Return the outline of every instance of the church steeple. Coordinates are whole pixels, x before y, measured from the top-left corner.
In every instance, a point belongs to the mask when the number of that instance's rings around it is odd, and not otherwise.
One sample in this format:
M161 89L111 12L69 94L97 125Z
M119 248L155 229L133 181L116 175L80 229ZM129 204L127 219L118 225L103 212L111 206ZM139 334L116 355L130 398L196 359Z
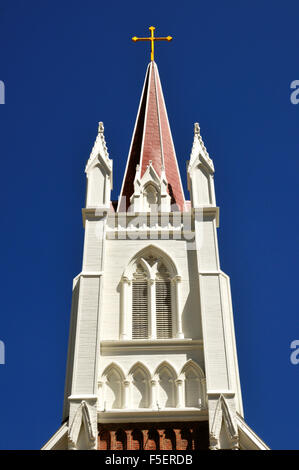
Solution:
M86 207L82 210L85 232L82 271L74 277L63 424L42 449L150 450L267 449L266 445L244 422L229 278L220 268L217 237L218 217L214 186L214 166L201 137L199 125L195 124L193 145L187 171L191 201L185 201L157 66L153 59L153 41L166 38L154 38L152 26L150 38L135 38L152 42L152 60L148 66L123 182L120 201L117 214L113 209L111 197L113 163L109 157L104 136L104 126L100 123L97 138L86 167L87 185Z
M166 179L167 185L167 193L169 193L171 205L176 205L178 210L184 211L184 195L175 151L158 70L157 64L152 60L147 67L145 79L138 112L130 148L128 158L127 165L123 181L121 193L121 198L126 198L126 209L130 205L132 196L134 192L134 182L136 175L136 168L140 169L140 178L142 178L149 166L152 166L158 177ZM120 199L118 211L124 210L123 199Z

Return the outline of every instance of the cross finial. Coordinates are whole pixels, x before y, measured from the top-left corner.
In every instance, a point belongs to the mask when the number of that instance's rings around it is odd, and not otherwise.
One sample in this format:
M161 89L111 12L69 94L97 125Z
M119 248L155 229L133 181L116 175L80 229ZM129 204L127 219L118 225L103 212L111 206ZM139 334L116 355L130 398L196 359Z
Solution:
M151 32L151 36L149 37L139 38L135 36L131 39L135 42L140 41L150 41L151 43L151 61L154 61L154 42L158 40L172 41L170 40L174 39L170 36L164 37L155 37L154 34L155 27L154 26L150 26L149 29Z

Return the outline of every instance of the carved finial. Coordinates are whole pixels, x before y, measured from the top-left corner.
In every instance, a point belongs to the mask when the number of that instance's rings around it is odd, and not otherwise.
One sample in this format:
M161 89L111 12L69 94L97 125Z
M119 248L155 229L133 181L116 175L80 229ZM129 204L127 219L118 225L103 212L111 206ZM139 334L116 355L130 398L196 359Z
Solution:
M200 128L199 123L195 122L197 123L194 123L194 133L196 134L200 134Z
M98 131L99 133L103 133L104 131L104 127L103 122L99 122L98 127Z

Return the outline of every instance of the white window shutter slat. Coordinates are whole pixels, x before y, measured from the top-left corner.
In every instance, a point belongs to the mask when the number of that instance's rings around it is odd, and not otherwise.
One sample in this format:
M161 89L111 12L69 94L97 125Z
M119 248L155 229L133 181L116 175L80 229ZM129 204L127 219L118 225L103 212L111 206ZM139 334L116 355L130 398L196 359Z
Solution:
M132 335L133 339L143 339L148 337L148 296L147 281L133 281L133 288L132 323L133 327L132 331Z
M156 280L156 314L157 334L157 338L172 338L172 319L171 296L171 285L170 281L166 280Z

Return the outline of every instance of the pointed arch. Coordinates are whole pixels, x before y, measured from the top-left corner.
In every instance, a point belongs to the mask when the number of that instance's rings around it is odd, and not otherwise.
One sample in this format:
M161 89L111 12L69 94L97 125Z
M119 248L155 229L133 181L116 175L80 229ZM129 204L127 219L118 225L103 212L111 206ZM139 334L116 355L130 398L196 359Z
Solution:
M198 374L200 378L204 378L205 376L205 375L202 369L194 360L190 359L183 365L179 374L178 374L179 376L184 373L190 368L193 368Z
M124 380L126 375L124 372L123 367L122 369L121 365L116 362L111 362L113 363L108 364L102 373L102 378L107 376L110 370L111 369L115 369L119 374L122 380Z
M136 368L141 368L144 372L145 374L148 378L150 381L151 375L151 374L148 368L143 362L139 361L138 361L132 365L128 373L128 375L132 375L132 374Z
M160 194L159 189L153 181L150 181L144 185L142 192L143 200L143 210L146 212L157 212L160 205Z
M113 362L106 367L102 375L102 378L105 384L104 397L104 409L119 409L123 407L124 381L125 375L121 367L117 364Z
M155 374L158 379L158 396L157 394L159 408L170 408L175 407L175 381L177 377L176 371L171 364L167 361L163 361L156 369Z
M180 373L185 376L185 407L195 407L200 408L203 402L204 392L202 388L202 380L201 380L204 376L203 372L199 365L190 359L184 365Z
M175 262L169 254L165 251L159 247L153 244L151 244L137 252L131 259L128 264L122 276L129 279L132 279L132 277L136 263L137 262L145 258L149 255L163 260L165 265L169 272L172 277L179 276L179 272Z
M131 398L131 405L133 409L140 408L148 408L150 403L150 381L151 375L148 369L142 362L138 361L130 368L129 374L132 378L131 385L131 391L132 389Z
M178 378L177 373L174 367L169 361L165 360L161 362L156 368L153 375L156 376L158 376L159 372L160 369L164 368L168 369L170 373L174 380L175 380Z
M139 251L132 257L125 269L122 276L121 285L120 339L125 339L129 338L136 339L163 339L176 337L181 338L185 337L182 331L180 296L180 288L179 286L181 278L176 265L171 256L159 247L151 244Z

